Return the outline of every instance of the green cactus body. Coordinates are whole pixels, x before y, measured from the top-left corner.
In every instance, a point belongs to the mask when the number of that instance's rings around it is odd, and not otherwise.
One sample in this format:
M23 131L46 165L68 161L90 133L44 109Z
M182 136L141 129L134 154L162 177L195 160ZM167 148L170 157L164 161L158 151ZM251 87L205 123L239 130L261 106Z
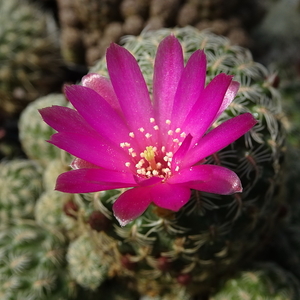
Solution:
M91 240L88 235L84 234L72 242L69 247L67 255L67 258L69 266L70 276L78 283L82 286L89 289L94 290L107 278L108 266L101 263L101 256L96 252L94 248Z
M34 211L35 203L42 191L42 179L41 181L42 170L41 166L36 162L31 160L21 160L2 161L0 165L0 225L2 225L15 222L20 219L32 219L34 216Z
M235 80L241 84L237 97L229 107L220 117L213 127L230 118L245 112L251 112L258 121L257 125L244 136L226 148L208 158L208 162L230 168L238 174L244 187L243 193L229 196L223 196L194 191L191 199L177 214L152 206L139 218L121 229L117 223L105 234L116 241L114 251L105 253L104 258L112 269L117 270L119 276L131 282L142 295L170 295L175 286L181 287L192 294L206 295L225 273L232 272L253 256L262 246L265 240L272 232L277 221L278 212L283 200L280 196L281 173L284 151L285 129L281 121L282 116L279 92L271 85L272 74L261 65L253 61L249 51L240 47L231 45L227 39L207 32L200 32L190 26L179 29L164 29L152 32L145 32L139 37L128 36L123 39L124 45L137 59L151 93L153 66L157 46L162 39L170 34L174 34L181 42L186 61L196 49L204 49L208 61L207 80L222 72L233 75ZM111 207L113 199L101 199L100 193L97 209L109 215L112 220ZM90 71L107 76L106 62L103 58ZM97 236L93 236L93 241L97 244ZM103 237L103 233L99 232L99 239ZM104 255L98 248L99 255Z
M43 173L43 185L45 190L53 191L55 189L56 181L56 180L59 175L60 174L69 170L69 166L67 166L64 162L63 156L62 159L54 159L47 162L47 164Z
M22 144L23 149L27 156L32 159L37 160L44 166L48 165L49 161L60 157L61 151L56 148L52 145L46 142L54 132L54 130L45 124L42 119L38 111L38 109L53 105L57 105L66 106L67 102L63 94L51 94L40 98L36 100L26 107L26 108L22 113L19 122L19 137Z
M294 300L299 299L300 295L299 284L298 280L291 274L278 266L270 263L265 263L257 266L252 270L242 272L236 277L227 281L222 289L217 294L210 298L210 300L259 300L266 300L270 299L275 300Z
M56 26L53 18L28 1L18 0L12 0L10 1L0 0L0 61L1 65L0 76L0 92L1 100L0 111L2 110L8 114L14 114L18 113L31 101L58 88L63 80L62 62L57 41Z
M75 219L71 217L66 215L63 211L64 206L68 201L72 201L72 195L59 192L52 190L44 191L41 195L37 200L35 208L35 219L38 224L43 227L51 231L75 231L76 224Z
M25 223L14 225L2 230L0 236L0 278L1 282L0 289L0 298L4 300L47 300L58 300L73 299L75 291L75 286L69 278L64 268L65 264L64 260L65 244L64 239L60 236L51 234L39 227L34 223Z
M73 240L82 235L86 231L87 225L89 228L89 219L94 209L93 202L86 199L91 199L90 195L73 195L60 192L53 190L45 190L36 201L34 214L36 222L42 227L51 232L62 232L69 240Z

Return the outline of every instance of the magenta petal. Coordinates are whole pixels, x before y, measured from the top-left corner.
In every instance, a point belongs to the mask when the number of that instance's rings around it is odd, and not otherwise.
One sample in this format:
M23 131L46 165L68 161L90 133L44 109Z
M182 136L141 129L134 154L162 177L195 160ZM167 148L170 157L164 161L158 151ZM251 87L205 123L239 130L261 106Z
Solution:
M85 193L94 192L112 189L125 188L133 186L137 184L135 183L132 175L108 170L98 169L77 169L79 170L74 170L63 173L58 177L55 189L62 192L71 193Z
M129 131L124 122L118 114L112 108L98 93L93 90L89 88L77 85L74 85L65 87L65 93L67 97L76 109L82 116L99 134L105 137L111 141L119 145L121 142L125 142L124 139L128 139L128 135Z
M99 74L95 73L89 73L82 78L82 85L89 88L93 89L95 91L107 101L113 109L117 111L120 114L122 114L121 108L117 97L115 93L112 85L110 80L107 78Z
M44 121L50 126L54 129L59 132L67 131L74 132L93 134L97 134L97 132L91 127L89 125L76 110L67 107L57 106L54 106L41 109L39 111Z
M130 160L129 156L120 148L115 147L114 145L105 140L101 141L94 137L86 135L68 132L63 132L61 133L57 133L52 136L49 142L62 149L77 157L87 161L100 167L109 169L114 170L118 170L128 172L129 170L124 164Z
M121 226L124 226L138 217L144 213L144 212L151 203L151 197L149 191L152 188L144 187L139 187L128 190L119 196L120 197L114 202L113 207L113 211L116 218L119 222Z
M184 140L181 145L178 149L174 155L172 159L171 171L174 172L175 169L176 171L176 167L180 167L180 165L185 156L189 149L193 138L189 133L188 135Z
M173 125L177 127L181 127L181 125L185 120L186 117L197 100L203 91L205 86L206 74L206 56L202 50L198 50L193 53L189 59L180 79L174 101L174 105L172 115L172 119Z
M75 170L75 169L90 168L95 168L99 169L99 166L93 164L87 161L83 160L79 158L75 158L70 165L71 168Z
M234 99L239 89L240 85L240 83L236 81L232 81L227 90L225 95L221 106L215 118L215 120L224 112Z
M226 92L232 80L232 76L221 73L214 78L208 85L204 90L190 112L187 116L182 128L186 133L189 132L193 137L195 141L199 141L198 140L207 130L210 127L216 116L216 115L220 108Z
M210 181L212 177L212 169L211 171L210 165L199 165L183 169L178 171L178 173L175 173L169 180L168 178L168 183L176 184L183 183L191 181L198 182L203 182Z
M175 185L177 184L161 183L163 184L158 184L152 187L151 190L151 194L152 200L157 206L174 211L177 211L189 201L191 194L191 189L185 186Z
M138 185L142 187L154 185L161 182L164 179L160 177L155 177L145 178L137 176L134 176L135 180Z
M190 150L184 160L183 166L190 166L196 164L204 158L222 149L230 144L239 138L252 128L257 122L253 115L249 113L244 114L240 115L226 121L211 131L200 140L197 146Z
M239 177L232 171L224 167L213 165L202 165L211 170L211 179L208 181L193 181L186 183L189 188L201 191L206 192L224 195L227 195L239 192L242 192L242 186Z
M180 43L172 34L163 40L159 45L157 52L154 66L153 85L153 100L156 120L162 130L166 124L165 121L171 118L171 114L173 106L174 99L178 84L182 74L184 67L184 63L182 49Z
M111 81L123 112L124 116L132 131L142 127L148 131L153 127L150 124L150 118L153 118L153 110L148 90L144 79L136 60L130 53L128 50L115 44L111 44L107 51L106 57L107 61L107 66Z

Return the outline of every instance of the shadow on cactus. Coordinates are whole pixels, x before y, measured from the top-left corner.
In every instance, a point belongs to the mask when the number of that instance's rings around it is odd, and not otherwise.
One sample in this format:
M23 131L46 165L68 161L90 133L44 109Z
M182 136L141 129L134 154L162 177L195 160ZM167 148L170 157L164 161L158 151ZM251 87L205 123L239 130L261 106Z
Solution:
M86 230L91 231L90 237L107 273L107 278L119 277L129 281L142 295L175 295L185 290L191 295L209 293L221 277L231 272L259 249L274 227L280 205L280 171L282 162L285 133L281 122L280 96L270 82L271 74L261 65L254 63L249 52L242 48L230 45L227 39L188 27L180 29L146 32L138 37L125 37L124 48L112 44L107 51L107 56L92 69L92 73L84 77L81 85L66 87L66 95L76 110L64 107L54 106L40 110L45 121L58 132L51 137L50 143L76 156L71 165L73 170L62 174L58 177L56 189L70 193L102 192L93 194L92 201L95 211L99 211L109 222L98 221L106 227L87 226ZM118 194L107 198L105 190L120 189Z

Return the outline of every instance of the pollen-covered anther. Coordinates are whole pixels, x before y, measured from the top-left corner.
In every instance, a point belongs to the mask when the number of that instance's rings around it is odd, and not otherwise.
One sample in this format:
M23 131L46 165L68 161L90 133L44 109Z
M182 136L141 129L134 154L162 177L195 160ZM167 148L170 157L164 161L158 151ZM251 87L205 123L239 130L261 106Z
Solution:
M169 130L168 133L168 135L173 135L173 130Z
M156 126L153 126L154 130L159 130L159 126L158 125L154 125Z
M166 155L167 157L172 158L173 156L173 152L167 152Z
M171 124L171 120L166 120L166 124L170 125Z
M140 132L144 132L146 130L142 127L138 129Z
M153 170L152 173L153 176L156 176L160 173L156 170Z
M126 162L125 165L126 167L130 167L131 163L130 162Z
M137 173L141 175L146 175L146 171L145 168L140 168L142 169L137 169Z
M185 132L183 132L180 134L180 138L181 137L185 138L187 135Z
M152 135L153 134L147 133L145 135L146 138L150 138Z
M126 142L122 142L124 143L120 143L120 145L122 148L129 147L130 147L130 143Z
M168 168L163 168L162 171L163 173L167 174L167 175L171 173L171 170Z
M150 118L150 123L154 123L155 121L155 119L154 118Z
M169 163L172 162L172 157L168 157L166 155L163 159L164 161Z
M169 163L172 162L173 152L167 152L165 156L164 155L163 160Z
M179 128L178 128L174 131L177 133L178 133L182 130Z
M176 166L175 171L178 172L179 170L179 166Z
M130 132L129 135L130 137L134 138L135 137L134 132Z
M172 142L179 143L179 139L176 138L172 140L174 141Z
M139 169L140 168L144 165L145 161L146 160L142 159L134 166Z
M132 147L128 149L128 152L130 156L135 157L136 156L136 152L134 152L134 147L133 149Z

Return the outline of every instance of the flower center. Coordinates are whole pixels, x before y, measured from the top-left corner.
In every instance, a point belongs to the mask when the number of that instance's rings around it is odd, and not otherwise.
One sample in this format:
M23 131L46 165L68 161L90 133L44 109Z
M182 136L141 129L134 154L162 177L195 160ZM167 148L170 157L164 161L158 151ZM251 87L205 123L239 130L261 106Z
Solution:
M139 175L148 178L155 176L167 179L172 175L171 170L171 165L173 156L182 143L182 142L186 136L185 132L181 132L180 128L173 130L170 128L171 120L166 120L167 127L166 134L166 138L162 142L160 128L155 124L155 120L151 117L150 122L153 129L148 132L143 128L139 128L134 132L130 132L129 137L133 140L121 143L120 146L125 150L127 149L128 153L131 158L132 159L124 164ZM140 144L141 142L146 144L144 150L141 152L135 150L133 139ZM175 171L179 171L179 167L176 167ZM157 146L165 143L166 146Z
M165 153L165 146L160 151L154 146L147 146L145 151L141 152L140 155L141 159L135 164L137 174L146 176L147 177L157 176L163 178L171 176L171 164L173 153L171 152Z

